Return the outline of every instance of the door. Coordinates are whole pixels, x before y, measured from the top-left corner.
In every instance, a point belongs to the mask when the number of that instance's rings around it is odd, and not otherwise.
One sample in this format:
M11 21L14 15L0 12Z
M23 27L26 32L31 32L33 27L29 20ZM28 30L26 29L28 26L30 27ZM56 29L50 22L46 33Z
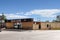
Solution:
M39 29L41 29L41 25L39 25Z
M50 31L51 29L51 25L47 24L47 27Z

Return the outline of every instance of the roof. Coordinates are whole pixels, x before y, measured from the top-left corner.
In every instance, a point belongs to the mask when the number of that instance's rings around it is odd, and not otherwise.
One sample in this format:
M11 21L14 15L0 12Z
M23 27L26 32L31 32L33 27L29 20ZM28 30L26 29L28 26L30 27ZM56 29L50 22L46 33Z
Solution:
M33 19L31 18L25 18L23 19L14 19L6 20L6 22L17 21L26 22L33 21Z

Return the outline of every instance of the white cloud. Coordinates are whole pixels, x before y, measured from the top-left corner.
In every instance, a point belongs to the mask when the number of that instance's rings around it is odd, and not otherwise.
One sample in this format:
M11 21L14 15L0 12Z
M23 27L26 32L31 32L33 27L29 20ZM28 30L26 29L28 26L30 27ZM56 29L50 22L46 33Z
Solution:
M24 14L24 12L18 12L15 14Z
M13 14L3 14L5 15L7 19L18 19L25 18L29 18L26 16L19 15Z
M53 17L57 16L53 14L55 14L60 13L60 9L42 9L40 10L33 10L28 12L27 11L25 15L30 15L35 14L39 15L43 17Z
M32 10L28 12L24 12L26 13L22 12L18 13L20 12L18 12L14 14L15 13L9 13L11 14L6 13L5 15L7 19L14 19L27 18L31 18L29 17L34 18L35 21L39 20L35 18L37 18L37 15L36 17L32 16L28 16L30 15L34 14L33 15L35 14L42 17L41 18L40 20L42 20L43 17L48 18L46 17L51 18L52 18L52 19L56 17L56 14L60 13L60 9L41 9L39 10ZM1 14L0 13L0 15L1 15ZM46 19L45 18L45 20L46 20ZM49 20L50 20L50 19L49 18Z

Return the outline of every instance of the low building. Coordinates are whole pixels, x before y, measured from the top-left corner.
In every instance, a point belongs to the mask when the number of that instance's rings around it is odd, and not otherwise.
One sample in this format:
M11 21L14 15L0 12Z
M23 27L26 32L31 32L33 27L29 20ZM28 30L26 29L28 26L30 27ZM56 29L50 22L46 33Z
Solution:
M6 28L12 28L23 29L34 29L32 28L33 26L33 19L31 18L25 18L23 19L18 19L6 20Z
M31 30L29 29L38 30L47 30L56 29L60 29L60 22L34 22L32 18L25 18L23 19L18 19L6 20L6 28L11 29L15 28L18 29L24 29Z
M56 30L60 29L60 22L34 22L33 26L33 30Z
M41 29L44 30L50 30L53 29L51 30L56 29L60 29L60 22L41 22Z

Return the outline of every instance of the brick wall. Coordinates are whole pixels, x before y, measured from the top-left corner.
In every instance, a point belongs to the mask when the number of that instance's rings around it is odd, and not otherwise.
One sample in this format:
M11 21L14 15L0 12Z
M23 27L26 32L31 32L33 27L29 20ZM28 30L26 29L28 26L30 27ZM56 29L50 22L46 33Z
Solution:
M33 27L33 22L22 22L22 28L25 29L32 29Z
M7 28L13 28L13 23L11 22L7 22L6 25Z

